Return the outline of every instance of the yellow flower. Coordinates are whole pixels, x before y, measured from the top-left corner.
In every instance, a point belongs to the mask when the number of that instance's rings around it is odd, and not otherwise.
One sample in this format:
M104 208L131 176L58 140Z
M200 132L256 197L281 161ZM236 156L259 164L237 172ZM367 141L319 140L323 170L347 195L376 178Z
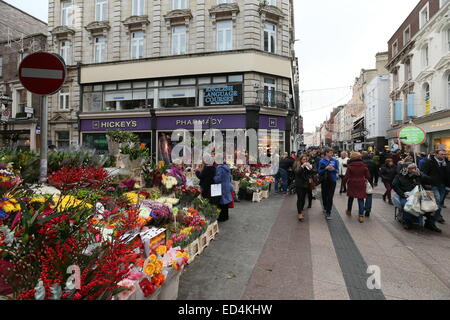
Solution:
M148 258L150 263L155 263L157 260L157 256L154 254L153 254L148 257L150 258Z
M58 205L57 209L59 212L67 210L69 208L77 207L84 208L93 208L92 204L85 203L79 200L74 197L69 195L70 196L65 196L62 198L55 197L54 200Z
M162 245L160 246L156 249L156 251L160 256L164 256L162 255L166 254L167 250L167 247Z
M148 263L144 269L144 273L150 276L154 274L156 269L156 268L155 264L151 263L149 263L149 265Z
M40 203L42 204L46 202L47 200L46 198L42 197L37 197L32 199L31 199L30 203Z
M5 202L7 203L3 206L3 210L7 213L15 212L15 205L14 205L9 202Z
M142 199L142 195L140 198L139 195L137 193L129 192L130 193L125 193L124 196L129 200L127 201L131 204L137 204L139 201L141 197L141 201Z
M158 274L162 272L163 266L163 262L161 260L157 260L155 263L155 273Z

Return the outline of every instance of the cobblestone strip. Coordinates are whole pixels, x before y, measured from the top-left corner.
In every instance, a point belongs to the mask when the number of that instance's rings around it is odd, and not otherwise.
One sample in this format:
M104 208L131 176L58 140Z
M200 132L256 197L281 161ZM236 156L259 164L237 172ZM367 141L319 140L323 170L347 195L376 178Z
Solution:
M328 226L342 272L347 288L347 290L351 300L384 300L386 299L382 291L377 289L371 290L367 287L367 281L370 275L367 272L368 266L361 254L353 239L343 221L337 209L333 206L332 214L333 220L328 221Z

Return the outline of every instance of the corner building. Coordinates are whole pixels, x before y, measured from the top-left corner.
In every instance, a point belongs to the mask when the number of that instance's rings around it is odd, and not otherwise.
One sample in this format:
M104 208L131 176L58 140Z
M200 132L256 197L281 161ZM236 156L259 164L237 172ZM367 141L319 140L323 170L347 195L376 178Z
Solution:
M48 45L63 56L68 66L69 76L63 91L50 100L51 138L56 141L63 130L76 143L102 151L107 151L106 131L118 129L136 132L159 160L167 160L171 144L167 139L175 129L194 130L194 122L202 122L204 129L280 129L280 151L290 151L297 133L296 118L298 114L298 68L294 50L294 13L292 0L261 1L187 0L71 0L66 1L50 0L49 29L52 36ZM267 137L260 137L260 147L268 147Z

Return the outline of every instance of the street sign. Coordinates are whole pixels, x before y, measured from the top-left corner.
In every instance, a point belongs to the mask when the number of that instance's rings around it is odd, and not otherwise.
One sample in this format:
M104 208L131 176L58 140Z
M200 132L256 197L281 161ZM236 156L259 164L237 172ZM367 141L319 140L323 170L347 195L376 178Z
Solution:
M64 61L58 55L45 52L37 52L26 57L21 63L19 67L19 77L22 84L27 90L35 94L42 95L50 95L55 93L61 89L61 87L64 83L66 76L66 67Z
M406 126L401 129L399 133L399 138L401 142L407 145L422 145L426 140L426 135L425 131L421 128L417 126Z

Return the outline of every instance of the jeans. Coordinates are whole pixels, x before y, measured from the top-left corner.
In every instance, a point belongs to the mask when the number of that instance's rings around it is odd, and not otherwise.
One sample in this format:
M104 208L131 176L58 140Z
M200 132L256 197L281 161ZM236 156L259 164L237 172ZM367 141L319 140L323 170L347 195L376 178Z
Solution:
M441 214L442 209L445 199L446 191L446 187L444 186L436 186L431 188L435 196L437 204L438 204L439 208L435 213L435 219L438 219L443 216Z
M322 197L324 209L327 214L330 215L332 210L333 204L333 200L335 192L336 186L336 182L325 182L327 183L322 183Z
M370 195L368 195L367 199L357 199L358 201L359 212L359 216L364 216L365 212L370 212L372 208L372 204L373 196L371 193ZM348 211L351 211L352 210L354 198L349 197L348 200L348 208L347 206Z
M386 193L383 195L387 196L388 200L391 201L392 201L392 184L389 182L385 181L384 184L386 189Z
M275 192L278 193L279 191L279 181L281 177L282 183L281 190L284 194L285 193L287 192L288 182L288 173L285 169L279 168L279 170L277 174L275 176Z

